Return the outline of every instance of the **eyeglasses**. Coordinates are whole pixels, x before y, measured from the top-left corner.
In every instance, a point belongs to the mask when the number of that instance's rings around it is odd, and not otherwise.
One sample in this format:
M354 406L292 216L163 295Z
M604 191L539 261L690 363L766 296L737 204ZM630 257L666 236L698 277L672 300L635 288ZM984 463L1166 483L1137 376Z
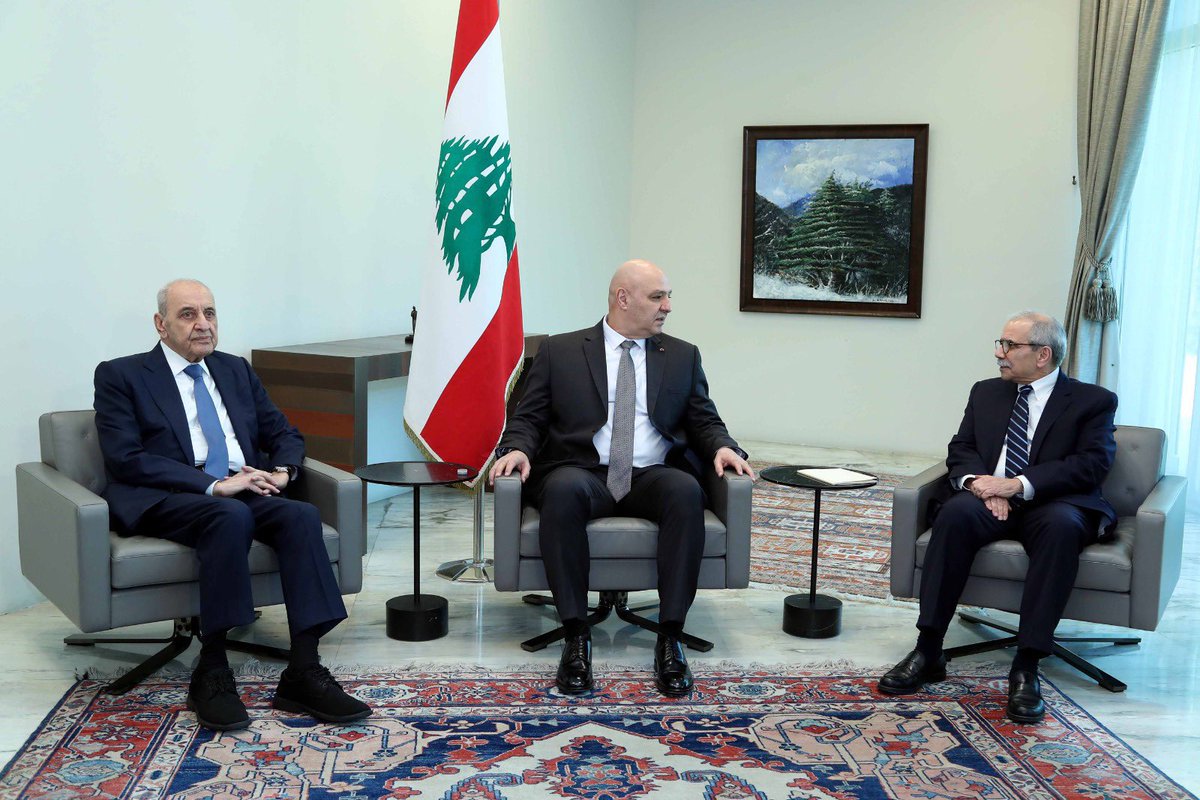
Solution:
M1012 348L1017 347L1024 347L1039 348L1047 345L1030 342L1017 342L1007 339L997 339L994 344L1002 350L1003 354L1007 355Z

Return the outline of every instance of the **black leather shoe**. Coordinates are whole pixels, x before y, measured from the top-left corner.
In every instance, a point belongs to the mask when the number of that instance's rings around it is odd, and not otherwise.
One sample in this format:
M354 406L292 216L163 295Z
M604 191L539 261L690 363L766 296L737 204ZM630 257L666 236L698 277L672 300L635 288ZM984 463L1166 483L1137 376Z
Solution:
M659 634L655 647L654 669L656 686L659 692L668 697L678 697L687 695L692 689L694 684L693 677L684 654L682 645L678 638Z
M196 714L198 722L202 727L213 730L222 731L243 729L249 726L250 720L246 710L237 692L233 672L227 667L193 672L185 705Z
M1024 670L1014 670L1009 677L1008 700L1006 710L1007 717L1015 722L1029 724L1041 722L1045 714L1045 708L1040 689L1040 683L1036 673Z
M878 681L878 689L884 693L894 695L910 694L919 691L925 683L943 680L946 676L947 658L941 653L936 661L931 661L922 653L915 648Z
M593 688L593 678L591 660L591 643L590 634L581 634L566 637L556 676L556 686L560 692L566 695L578 695L590 692Z
M369 717L372 712L368 705L346 693L327 668L318 663L298 671L290 667L282 672L273 702L274 708L284 711L307 714L325 722L346 723Z

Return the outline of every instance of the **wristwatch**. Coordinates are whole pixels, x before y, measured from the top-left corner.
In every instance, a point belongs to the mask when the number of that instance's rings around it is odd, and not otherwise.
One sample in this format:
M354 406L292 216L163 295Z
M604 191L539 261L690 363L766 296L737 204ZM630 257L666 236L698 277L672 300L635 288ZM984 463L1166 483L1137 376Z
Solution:
M289 482L294 481L298 475L298 467L291 465L278 465L273 467L272 472L278 473L283 472L287 474Z

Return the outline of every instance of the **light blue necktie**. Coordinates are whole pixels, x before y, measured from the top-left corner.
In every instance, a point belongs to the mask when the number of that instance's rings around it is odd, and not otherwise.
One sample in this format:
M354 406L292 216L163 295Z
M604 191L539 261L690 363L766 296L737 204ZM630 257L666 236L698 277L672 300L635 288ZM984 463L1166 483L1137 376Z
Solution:
M1006 437L1007 450L1006 454L1005 475L1008 479L1023 473L1028 463L1029 457L1029 396L1032 391L1032 386L1028 384L1021 386L1011 414Z
M190 364L183 371L193 379L198 420L208 445L208 453L203 471L218 479L229 477L229 462L226 438L213 400L203 380L204 371L199 364Z

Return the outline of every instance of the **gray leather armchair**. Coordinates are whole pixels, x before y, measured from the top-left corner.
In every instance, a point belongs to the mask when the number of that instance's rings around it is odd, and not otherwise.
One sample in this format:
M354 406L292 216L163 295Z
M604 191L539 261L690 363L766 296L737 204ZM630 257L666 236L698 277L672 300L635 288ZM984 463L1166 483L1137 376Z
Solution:
M647 520L624 517L596 518L587 527L591 557L589 588L600 593L599 604L588 618L588 623L599 623L613 611L624 621L657 633L657 624L628 607L628 591L657 589L657 525ZM749 571L752 480L727 469L723 478L706 471L705 489L710 503L705 512L706 539L698 586L702 589L747 588ZM494 501L494 585L498 591L536 591L549 589L540 551L538 510L522 505L522 482L515 476L496 478ZM534 652L564 637L560 628L521 643L525 651ZM709 651L712 643L686 633L680 639L694 650ZM548 596L526 595L524 601L536 605L551 604Z
M1114 541L1090 545L1080 554L1080 568L1063 618L1154 631L1166 607L1180 573L1186 479L1164 474L1165 434L1159 429L1117 425L1115 462L1101 489L1119 516ZM894 492L891 561L891 591L894 597L916 597L919 592L925 550L931 535L927 521L928 504L948 470L941 463L901 483ZM977 554L960 604L1018 613L1028 561L1020 542L1005 540L988 545ZM1067 641L1137 644L1137 637L1057 637L1053 653L1112 692L1124 691L1126 685L1060 644ZM1015 645L1015 627L968 611L960 611L960 619L997 628L1010 636L946 650L951 658Z
M76 645L153 642L168 645L109 686L109 693L123 693L186 649L196 633L199 610L198 563L193 550L166 540L137 536L121 537L110 530L107 504L100 495L106 481L92 410L51 412L39 418L41 461L19 464L16 469L20 559L23 575L85 634L155 621L176 620L173 634L163 639L69 636L65 643ZM313 503L320 509L326 548L343 595L361 590L365 531L361 481L351 474L306 458L303 476L289 491L290 496ZM256 541L249 551L255 605L261 607L284 602L274 550ZM230 639L230 648L276 657L286 657L286 650Z

